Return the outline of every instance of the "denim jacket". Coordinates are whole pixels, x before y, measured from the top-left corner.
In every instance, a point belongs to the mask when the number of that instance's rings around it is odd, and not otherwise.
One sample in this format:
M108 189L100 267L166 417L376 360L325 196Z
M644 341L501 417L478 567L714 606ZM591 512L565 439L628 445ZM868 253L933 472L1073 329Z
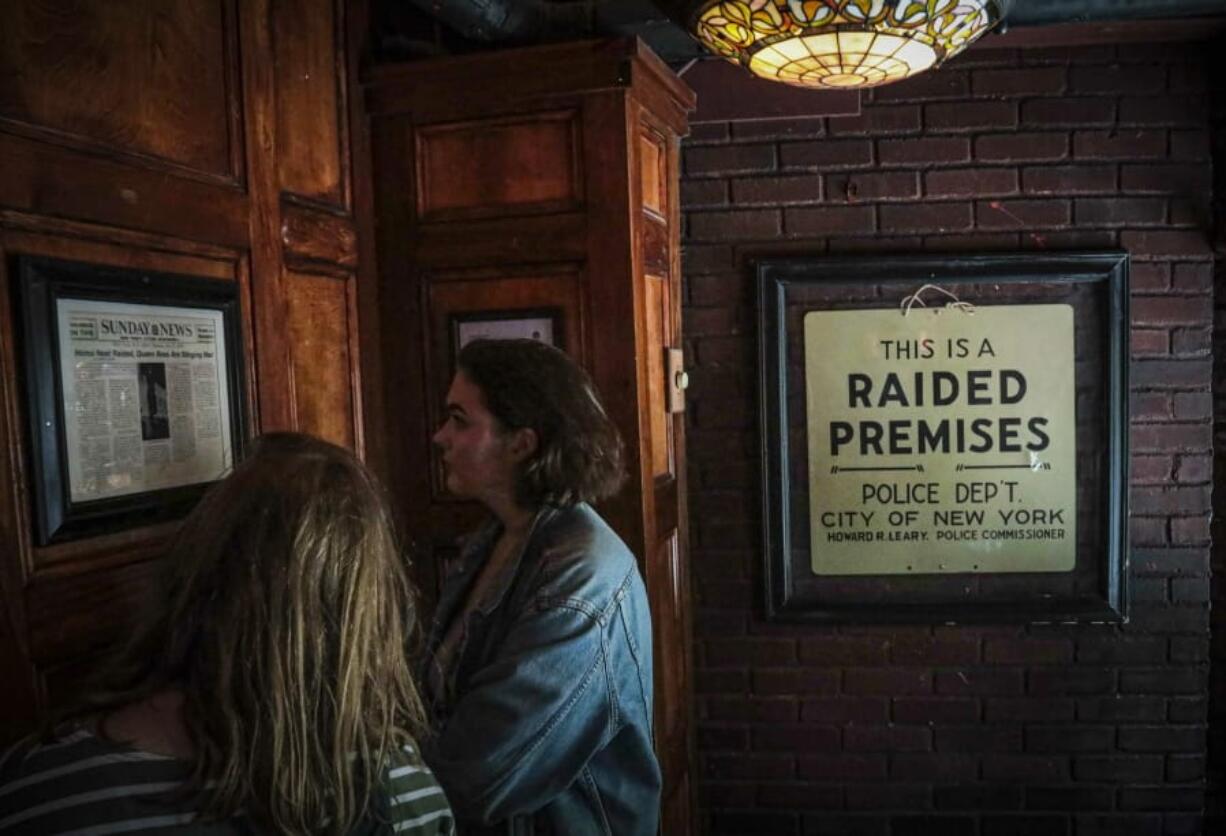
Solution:
M445 704L433 706L439 733L423 751L453 806L463 834L655 836L662 776L653 750L651 625L646 592L634 558L625 544L589 506L582 504L570 507L545 507L538 513L525 545L482 606L468 612L468 623L453 656L454 694ZM453 617L462 612L467 592L496 541L501 527L491 522L469 539L444 581L428 647L432 656Z

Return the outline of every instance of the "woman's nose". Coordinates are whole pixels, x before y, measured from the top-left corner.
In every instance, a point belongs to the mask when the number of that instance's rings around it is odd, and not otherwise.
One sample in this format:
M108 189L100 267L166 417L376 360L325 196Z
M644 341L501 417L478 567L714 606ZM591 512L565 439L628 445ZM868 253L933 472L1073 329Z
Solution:
M440 447L444 446L444 442L446 426L446 423L445 423L439 427L432 436L432 441L436 446Z

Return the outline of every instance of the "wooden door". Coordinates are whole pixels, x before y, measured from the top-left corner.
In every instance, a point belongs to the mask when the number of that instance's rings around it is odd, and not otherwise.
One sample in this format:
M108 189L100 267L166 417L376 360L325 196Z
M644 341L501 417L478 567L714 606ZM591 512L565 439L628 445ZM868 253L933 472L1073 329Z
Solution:
M678 136L653 121L647 111L638 111L632 159L639 176L631 189L638 210L635 271L642 293L639 326L640 360L646 396L639 405L644 468L650 484L644 492L645 530L645 574L653 616L655 659L655 712L656 746L664 778L661 806L661 833L666 834L692 833L692 715L690 605L685 474L685 450L682 371L675 361L681 345L681 298L678 235Z

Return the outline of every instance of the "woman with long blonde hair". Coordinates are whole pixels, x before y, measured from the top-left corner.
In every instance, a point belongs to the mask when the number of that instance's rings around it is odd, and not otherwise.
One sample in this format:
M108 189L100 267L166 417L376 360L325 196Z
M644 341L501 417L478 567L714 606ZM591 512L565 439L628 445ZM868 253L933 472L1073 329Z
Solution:
M414 739L424 731L424 711L404 651L415 619L415 599L379 487L350 452L298 433L259 438L248 458L212 489L184 522L164 563L163 581L152 612L96 691L52 739L20 744L0 761L0 833L119 833L173 827L201 833L452 833L453 824L446 798L418 756Z

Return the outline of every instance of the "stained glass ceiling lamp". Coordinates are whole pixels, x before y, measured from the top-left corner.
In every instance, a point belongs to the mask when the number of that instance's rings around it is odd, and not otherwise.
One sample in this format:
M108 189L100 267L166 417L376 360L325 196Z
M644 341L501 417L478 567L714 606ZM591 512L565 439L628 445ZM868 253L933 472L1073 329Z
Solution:
M872 87L895 82L937 66L957 54L1002 20L1013 0L732 0L700 0L689 5L689 26L709 50L738 64L760 78L811 89L840 89Z

